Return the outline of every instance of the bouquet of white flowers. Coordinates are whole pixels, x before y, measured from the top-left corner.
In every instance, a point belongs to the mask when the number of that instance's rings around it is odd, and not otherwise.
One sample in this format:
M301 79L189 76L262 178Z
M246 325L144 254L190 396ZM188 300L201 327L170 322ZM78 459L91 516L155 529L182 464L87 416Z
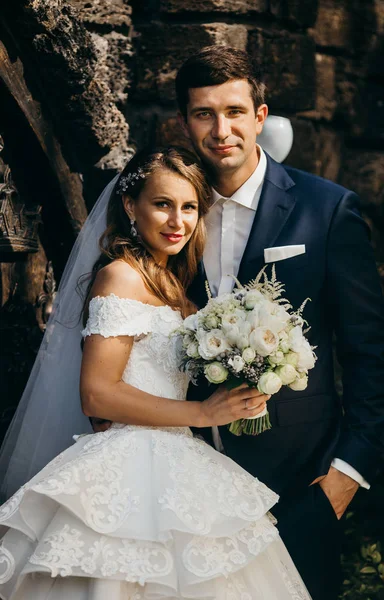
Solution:
M273 265L271 279L267 278L265 266L256 279L243 287L236 279L236 286L233 292L212 298L207 284L207 290L209 301L203 309L185 319L182 327L175 334L181 336L182 345L182 367L188 374L192 382L196 383L199 375L204 374L207 380L215 385L225 382L231 387L235 387L244 382L254 387L264 394L271 395L277 393L283 385L288 385L292 390L301 391L307 387L308 379L308 371L314 367L316 356L304 334L303 326L307 324L301 316L308 298L297 311L293 311L289 302L283 297L284 285L276 280L275 264ZM255 417L236 421L229 425L230 431L236 435L246 434L255 435L271 428L268 411L266 410Z

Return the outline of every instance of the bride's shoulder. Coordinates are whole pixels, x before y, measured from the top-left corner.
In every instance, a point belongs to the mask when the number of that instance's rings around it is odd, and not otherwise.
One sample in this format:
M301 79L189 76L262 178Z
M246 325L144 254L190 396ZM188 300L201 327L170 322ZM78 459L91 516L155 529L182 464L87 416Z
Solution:
M120 260L116 260L104 267L98 272L91 290L90 299L97 297L106 297L113 295L122 298L134 300L141 302L147 302L148 296L148 292L140 275L135 269L128 264Z

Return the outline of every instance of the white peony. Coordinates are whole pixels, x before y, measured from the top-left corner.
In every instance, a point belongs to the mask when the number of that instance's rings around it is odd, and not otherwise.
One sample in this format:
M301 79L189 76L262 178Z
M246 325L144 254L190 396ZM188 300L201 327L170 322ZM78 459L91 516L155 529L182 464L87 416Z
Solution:
M300 373L296 379L290 384L289 383L289 388L295 391L302 391L306 389L308 384L308 377L306 373Z
M315 366L315 362L316 358L314 354L308 341L305 339L298 353L298 357L297 367L296 367L298 371L307 371Z
M236 323L225 322L223 321L222 331L223 331L229 343L242 349L249 346L249 334L251 330L251 326L248 322L244 320L238 319Z
M190 314L184 321L184 328L192 331L196 331L198 327L198 318L197 314Z
M265 303L259 307L258 315L260 327L261 326L267 327L277 333L284 330L290 317L289 313L281 306L273 302Z
M264 357L269 355L273 353L277 350L279 342L279 338L274 332L269 329L265 327L260 327L251 332L250 337L249 336L250 345L260 356Z
M235 309L234 311L229 312L225 312L222 316L222 327L223 331L234 326L238 325L246 320L246 314L243 310L239 309Z
M204 368L204 372L206 377L208 381L214 384L218 384L222 383L227 379L228 375L228 370L219 362L214 362L209 364Z
M299 352L301 347L304 341L305 342L306 341L301 328L300 326L295 326L297 327L292 328L288 335L288 339L290 348L291 349L295 352Z
M282 382L278 375L273 372L267 372L262 374L260 378L257 386L259 391L264 394L270 395L274 394L278 392L282 386Z
M256 290L251 290L247 292L244 299L246 310L252 310L256 305L261 303L265 301L265 299L263 295L260 291Z
M228 364L231 365L236 373L242 371L245 365L245 362L242 357L237 355L232 358L228 359Z
M220 354L230 349L230 347L222 331L218 329L214 329L207 332L200 330L197 332L197 336L199 345L198 347L199 353L202 358L206 360L210 360L216 357Z
M275 370L275 372L280 378L284 386L292 383L298 376L297 372L293 366L289 364L286 364L279 367Z
M256 356L256 353L253 348L249 347L247 347L243 350L242 355L242 357L245 362L249 364L250 363L252 363Z
M247 321L250 325L252 330L260 326L259 311L260 306L258 304L255 308L248 312L247 317Z

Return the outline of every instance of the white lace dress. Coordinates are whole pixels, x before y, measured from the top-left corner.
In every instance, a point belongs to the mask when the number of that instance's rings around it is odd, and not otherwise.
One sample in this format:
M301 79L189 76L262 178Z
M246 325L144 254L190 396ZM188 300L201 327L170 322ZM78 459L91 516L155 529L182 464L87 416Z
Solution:
M233 462L193 436L188 428L162 428L133 426L114 423L107 432L84 436L50 463L0 508L0 523L6 532L0 545L0 598L7 600L170 600L182 599L222 600L309 600L309 596L268 512L279 498L272 491ZM169 307L156 307L111 295L92 299L90 304L89 319L83 335L99 334L105 337L124 335L135 336L132 351L123 376L124 381L151 394L184 401L189 380L178 369L177 348L168 335L181 324L181 315Z

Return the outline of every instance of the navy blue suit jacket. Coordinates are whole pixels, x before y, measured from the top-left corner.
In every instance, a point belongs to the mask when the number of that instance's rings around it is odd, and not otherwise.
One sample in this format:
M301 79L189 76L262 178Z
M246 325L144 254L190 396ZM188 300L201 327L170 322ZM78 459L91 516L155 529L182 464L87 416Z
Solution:
M309 384L305 391L297 393L284 386L268 403L273 428L256 437L232 435L225 426L220 431L227 454L279 493L298 480L307 484L319 475L326 473L334 456L343 459L355 468L370 483L382 467L384 451L384 302L367 227L359 213L357 195L329 181L277 163L267 156L267 168L261 197L247 245L240 265L238 278L244 284L254 277L264 265L264 248L305 243L306 253L276 263L277 278L285 284L287 298L297 309L306 297L310 297L304 315L311 327L308 337L318 356L315 368L309 373ZM201 263L198 275L189 290L189 296L201 308L206 302L204 267ZM339 397L335 389L333 359L333 338L335 334L338 358L343 370L343 396ZM214 390L204 384L190 387L190 399L204 399Z

